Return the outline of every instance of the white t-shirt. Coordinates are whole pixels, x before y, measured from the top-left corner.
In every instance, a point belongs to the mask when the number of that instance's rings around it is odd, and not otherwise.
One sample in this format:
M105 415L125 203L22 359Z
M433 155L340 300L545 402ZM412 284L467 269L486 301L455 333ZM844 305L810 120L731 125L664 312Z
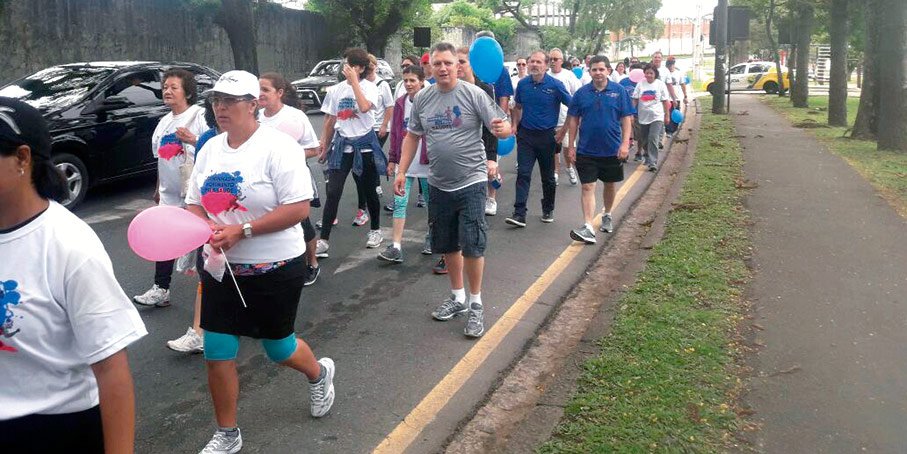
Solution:
M576 90L582 86L580 81L572 71L562 69L557 74L550 70L548 72L551 76L561 81L564 85L568 93L572 96L575 94ZM557 126L559 127L564 125L566 120L568 107L562 104L561 103Z
M376 84L379 93L379 97L378 101L375 105L376 108L372 110L375 119L375 123L372 130L378 131L383 121L386 109L394 107L395 98L392 97L392 95L389 83L385 81L383 82L379 80Z
M427 178L429 173L429 165L420 163L420 158L422 150L421 136L417 143L416 154L409 167L406 174L407 177ZM406 131L408 127L412 109L413 103L411 99L407 96L404 106L404 123L403 130Z
M403 83L402 79L396 86L394 91L394 95L393 99L395 100L406 94L406 90ZM427 88L431 85L428 81L423 81L423 88Z
M186 204L203 206L211 220L224 225L241 225L262 217L279 206L312 199L314 195L310 171L305 163L304 149L288 135L268 127L258 127L251 137L237 149L228 146L226 133L214 137L205 144L192 173ZM231 263L247 264L268 263L295 258L306 252L302 227L298 223L282 231L255 235L241 240L225 253Z
M185 127L198 137L209 129L204 117L204 108L193 104L185 112L175 116L172 111L161 118L152 136L152 152L154 157L158 159L158 170L160 205L175 206L182 206L183 195L182 191L184 179L181 175L181 167L185 164L191 165L195 154L195 148L188 144L184 144L178 140L175 133L178 128Z
M336 117L336 128L343 137L348 138L360 137L372 130L375 122L374 112L361 112L357 103L352 86L345 80L334 86L321 108L322 112ZM360 80L360 87L365 97L372 105L371 110L377 109L380 95L377 87L371 82L367 80Z
M297 141L304 149L313 148L317 148L320 144L313 128L306 114L300 110L288 105L284 105L277 113L270 117L266 116L263 108L259 113L258 119L261 124L274 128L289 135Z
M32 414L57 414L83 411L99 405L99 391L90 365L105 359L148 334L137 311L118 284L107 252L95 233L87 224L56 202L50 202L48 209L29 223L11 232L0 234L0 365L0 421Z
M680 85L686 85L684 81L684 74L680 70L675 67L675 70L671 74L671 81L674 87L674 92L676 97L679 102L682 102L684 98L683 90Z
M620 74L616 71L613 71L609 77L609 80L613 82L618 83L622 80L629 77L628 74Z
M639 124L650 124L657 121L664 121L665 111L664 113L663 101L671 101L665 83L655 78L651 84L644 79L636 85L632 97L639 100L637 106Z
M582 78L581 76L580 82L581 86L585 85L591 82L592 82L591 74L589 72L587 68L584 68L583 71Z

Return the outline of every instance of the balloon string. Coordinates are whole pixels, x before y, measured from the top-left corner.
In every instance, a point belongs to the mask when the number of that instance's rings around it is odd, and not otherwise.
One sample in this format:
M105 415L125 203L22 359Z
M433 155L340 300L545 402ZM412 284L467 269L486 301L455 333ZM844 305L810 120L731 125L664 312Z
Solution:
M239 295L244 308L247 308L247 306L234 274L233 275L232 267L227 259L225 254L222 248L219 248L221 253L224 255L224 259L227 266L227 269L233 281Z

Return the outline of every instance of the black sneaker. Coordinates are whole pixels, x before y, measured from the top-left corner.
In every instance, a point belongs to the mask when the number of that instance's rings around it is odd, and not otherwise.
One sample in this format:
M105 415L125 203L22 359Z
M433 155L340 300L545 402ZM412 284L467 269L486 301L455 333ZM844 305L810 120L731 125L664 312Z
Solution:
M395 207L393 203L389 203L383 206L384 210L388 212L393 213L395 209Z
M403 255L401 250L395 247L392 243L391 245L388 245L386 249L378 254L378 258L381 260L390 262L395 263L403 263Z
M544 212L541 218L541 222L546 223L550 223L554 222L553 212L549 211L548 212Z
M525 216L514 215L505 219L505 223L522 228L526 226L526 221Z
M320 267L314 267L310 265L307 265L307 273L306 277L304 281L304 287L313 285L317 280L317 279L320 274Z
M571 239L588 244L595 244L596 242L595 234L591 230L584 226L573 230L570 233Z

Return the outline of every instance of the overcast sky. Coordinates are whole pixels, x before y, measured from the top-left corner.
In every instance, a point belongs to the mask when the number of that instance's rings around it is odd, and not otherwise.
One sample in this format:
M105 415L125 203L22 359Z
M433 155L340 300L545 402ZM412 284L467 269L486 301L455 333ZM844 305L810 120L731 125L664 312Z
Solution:
M701 16L711 12L717 4L717 0L662 0L663 5L657 14L658 18L673 18L692 17L696 16L697 5L701 5Z

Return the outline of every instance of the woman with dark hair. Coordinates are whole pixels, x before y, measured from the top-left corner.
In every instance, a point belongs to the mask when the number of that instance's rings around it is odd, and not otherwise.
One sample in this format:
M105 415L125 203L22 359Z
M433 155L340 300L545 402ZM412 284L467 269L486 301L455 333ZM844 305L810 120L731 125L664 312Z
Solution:
M626 70L626 64L622 61L618 61L614 69L609 78L612 82L618 83L625 78L629 77Z
M117 282L110 260L100 240L87 224L57 203L68 195L64 179L51 161L51 138L41 113L24 103L8 98L0 98L0 271L0 383L0 430L3 452L32 453L57 452L101 453L133 453L134 445L135 401L126 348L147 333L138 313Z
M163 102L171 110L159 122L152 136L152 153L158 160L158 183L154 196L156 204L168 206L183 206L183 199L186 193L186 183L194 162L195 145L199 136L208 129L204 116L204 109L195 104L198 96L194 75L187 70L178 68L166 71L163 75ZM133 298L134 302L143 306L166 307L170 305L170 294L169 290L174 266L174 260L155 263L154 285L144 293ZM195 335L195 343L201 346L201 338L191 328L185 335L190 336Z
M310 413L315 417L325 416L334 401L334 363L329 357L317 360L309 346L295 335L295 323L305 272L305 244L300 223L307 217L314 194L303 148L288 135L258 123L256 115L261 91L259 79L246 71L228 71L216 82L209 97L217 115L218 126L225 132L207 141L193 170L186 199L187 210L210 223L213 233L209 242L211 248L224 254L229 268L220 280L203 268L199 272L203 287L201 325L204 330L204 351L208 373L208 382L218 428L202 453L236 453L243 447L237 420L239 389L236 361L241 335L259 340L269 360L304 374L310 384Z
M664 127L670 120L670 105L671 99L664 82L658 79L658 67L649 62L644 68L645 79L638 82L631 97L638 112L638 122L640 126L640 134L639 139L642 146L644 162L650 172L657 170L659 145Z
M259 114L258 119L262 125L272 127L287 134L303 147L306 159L319 155L320 145L314 129L305 113L298 109L299 101L294 88L283 76L277 73L271 72L260 76ZM304 285L308 286L314 284L320 274L320 270L315 252L317 233L308 216L302 223L306 244L307 272ZM315 198L318 198L316 182L313 178L312 185L315 190Z
M386 172L387 160L377 135L373 129L375 118L372 112L379 104L379 89L368 79L371 69L368 53L364 49L354 48L346 51L342 72L345 80L333 86L321 109L325 114L323 134L321 140L322 151L319 160L327 163L328 175L326 186L326 200L322 215L322 225L316 251L319 258L328 257L329 239L347 177L351 172L359 177L365 192L370 225L366 244L366 248L376 248L384 241L380 228L380 202L376 189L379 185L379 176Z

